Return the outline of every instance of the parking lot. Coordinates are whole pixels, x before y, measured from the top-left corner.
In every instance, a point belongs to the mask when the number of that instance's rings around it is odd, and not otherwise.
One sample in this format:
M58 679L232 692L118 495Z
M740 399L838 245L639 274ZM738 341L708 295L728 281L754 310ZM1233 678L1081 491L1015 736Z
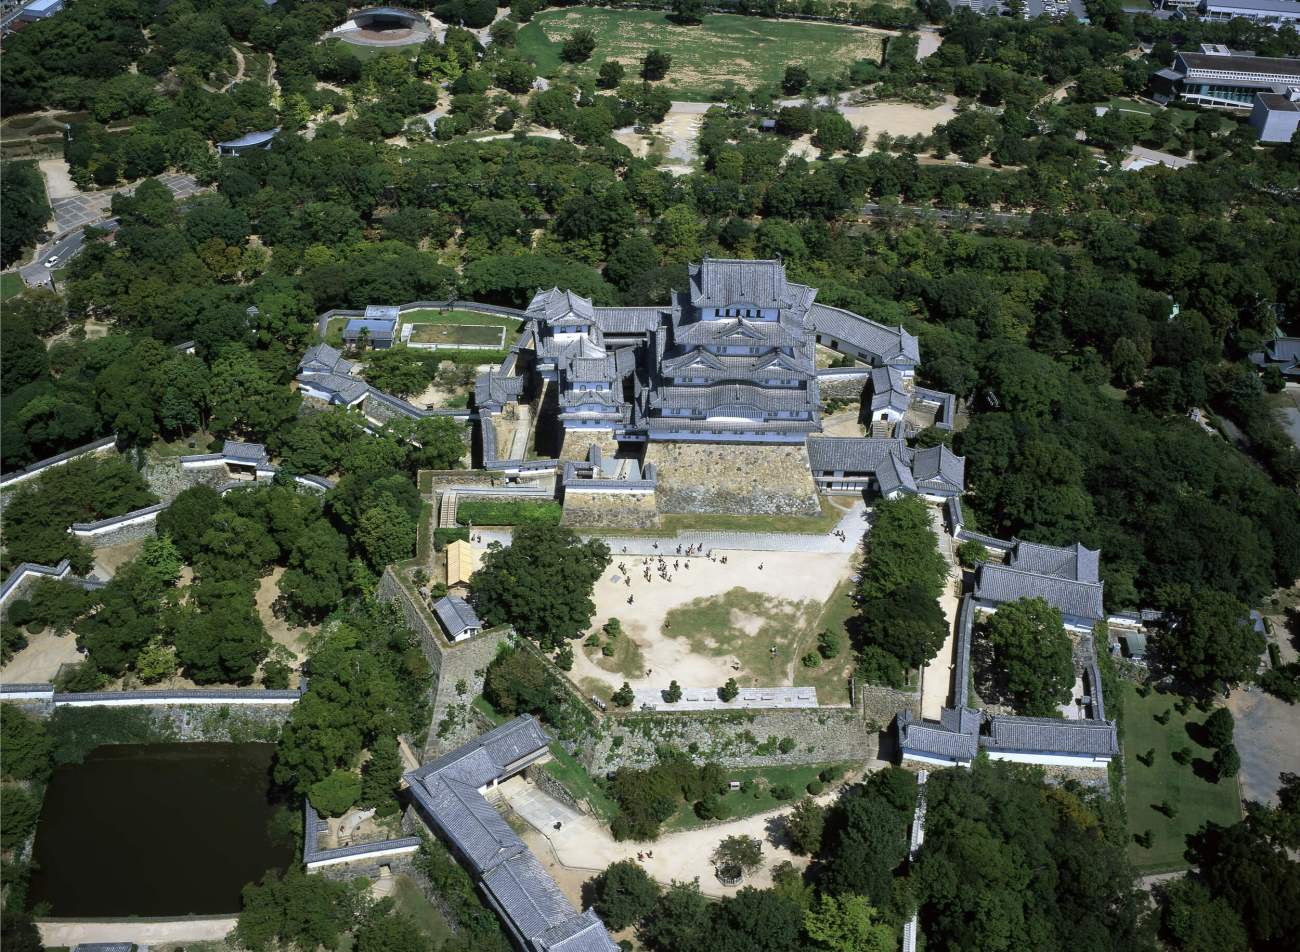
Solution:
M53 199L51 203L54 215L56 233L60 234L96 221L108 216L113 196L117 194L133 194L137 183L116 189L85 193ZM160 182L170 188L177 199L184 199L205 190L191 175L180 173L166 173L157 177Z

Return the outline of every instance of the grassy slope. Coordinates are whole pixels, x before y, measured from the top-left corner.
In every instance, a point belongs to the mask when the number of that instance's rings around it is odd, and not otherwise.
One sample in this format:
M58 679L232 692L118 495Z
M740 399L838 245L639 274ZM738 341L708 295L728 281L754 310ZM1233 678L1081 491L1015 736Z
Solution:
M16 272L10 272L8 273L0 274L0 301L6 300L19 294L24 290L25 284L20 275Z
M395 882L394 895L398 911L406 914L412 919L426 938L431 949L440 949L453 934L440 912L421 891L413 879L406 875L398 875Z
M815 77L838 71L860 58L880 56L880 36L864 29L835 25L770 20L734 15L710 15L702 26L684 27L670 23L664 11L618 10L580 7L542 11L518 32L517 47L536 64L541 74L550 75L563 67L559 54L563 40L580 26L593 30L598 44L590 61L569 68L579 77L593 76L605 59L619 59L631 72L647 51L655 46L672 55L672 68L663 84L678 97L709 98L728 80L750 87L779 81L789 63L803 63Z
M808 765L804 766L756 768L726 771L729 780L761 779L767 781L749 793L730 791L721 797L726 819L740 819L784 806L791 806L806 793L806 784L817 779L819 773L826 765ZM665 833L707 825L694 814L693 804L685 804L661 826ZM794 800L780 801L771 795L772 787L786 785L795 790L796 796Z
M1242 817L1236 780L1213 783L1196 776L1192 764L1181 766L1172 759L1171 752L1183 747L1191 748L1194 758L1208 761L1213 752L1197 744L1187 733L1187 723L1198 724L1205 719L1193 708L1185 718L1173 708L1177 697L1152 691L1145 699L1139 696L1131 684L1125 684L1125 744L1126 798L1130 835L1137 835L1150 828L1155 837L1151 849L1145 849L1130 841L1130 857L1140 872L1147 873L1185 868L1185 836L1196 831L1206 819L1227 825ZM1166 800L1178 810L1172 820L1152 807ZM1149 768L1136 758L1154 748L1154 764ZM1163 726L1153 718L1170 710L1169 723Z

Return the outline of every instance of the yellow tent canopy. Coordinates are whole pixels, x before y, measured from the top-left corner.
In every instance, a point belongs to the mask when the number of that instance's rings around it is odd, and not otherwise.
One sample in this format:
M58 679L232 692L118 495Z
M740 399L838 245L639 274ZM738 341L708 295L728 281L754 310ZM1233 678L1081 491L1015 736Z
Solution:
M455 540L446 547L447 577L446 583L449 588L456 585L467 585L474 570L474 561L473 550L469 543L461 540Z

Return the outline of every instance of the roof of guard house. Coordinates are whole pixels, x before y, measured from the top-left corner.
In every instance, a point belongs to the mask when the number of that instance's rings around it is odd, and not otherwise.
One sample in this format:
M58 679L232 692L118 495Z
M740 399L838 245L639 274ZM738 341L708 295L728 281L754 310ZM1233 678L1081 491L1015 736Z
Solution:
M772 260L705 259L701 263L689 265L689 281L690 301L695 307L710 308L737 305L749 305L760 308L785 308L795 306L798 297L787 283L784 266L781 262Z
M344 375L351 374L357 364L344 358L340 351L326 343L319 343L307 349L298 366L299 371L323 373L336 373Z
M471 628L481 628L481 622L474 610L466 600L458 596L448 595L434 603L433 609L439 621L450 635L454 637Z
M1284 337L1268 341L1265 346L1271 360L1282 362L1300 360L1300 338ZM1291 105L1300 105L1294 103Z
M918 482L938 481L959 489L964 488L964 457L957 456L945 445L941 444L936 446L915 450L912 462L912 472Z
M220 148L235 148L259 146L270 142L281 129L277 127L273 129L249 132L235 139L217 143Z
M886 456L876 473L876 479L883 495L889 496L898 491L917 493L917 486L912 472L906 461L898 456L891 454Z
M334 373L312 373L304 372L299 375L300 383L305 384L338 397L346 403L350 404L366 395L370 389L364 381L357 378Z
M906 412L912 401L912 396L905 388L901 374L895 367L879 367L871 369L870 378L872 393L869 407L873 411L893 409L901 413Z
M1079 720L995 715L988 718L989 733L980 738L980 746L1000 750L1015 750L1029 752L1112 755L1119 753L1115 725L1107 721Z
M254 463L264 462L268 459L264 444L226 440L223 445L222 456L227 458Z
M510 402L518 399L523 392L525 379L520 376L506 375L491 370L477 376L475 382L475 405L479 407Z
M873 472L879 469L887 456L894 455L906 458L909 451L904 440L894 438L810 437L807 442L811 469L815 471Z
M594 323L595 316L592 301L570 290L553 289L538 291L534 296L527 309L529 317L551 323L560 323L572 316Z
M1100 550L1089 550L1080 543L1066 547L1051 546L1022 540L1017 542L1010 555L1010 565L1014 568L1081 582L1095 583L1099 581L1099 560Z
M409 789L430 822L455 845L501 913L532 948L556 952L615 952L616 948L597 915L576 912L536 858L489 802L480 794L478 789L503 776L510 768L542 752L550 740L534 716L523 714L407 775Z
M901 745L912 750L954 760L971 760L976 756L978 745L977 737L979 728L980 716L978 712L962 709L956 725L951 726L918 720L907 710L900 712L897 717ZM944 709L942 714L947 715L955 709ZM973 726L969 716L973 714Z
M979 599L996 603L1003 603L1025 598L1041 597L1064 614L1084 618L1097 620L1105 617L1103 605L1103 587L1101 583L1086 583L989 563L982 563L977 569L975 583L975 596Z
M364 319L381 320L390 320L395 322L400 319L400 307L393 305L372 305L366 305L364 313Z

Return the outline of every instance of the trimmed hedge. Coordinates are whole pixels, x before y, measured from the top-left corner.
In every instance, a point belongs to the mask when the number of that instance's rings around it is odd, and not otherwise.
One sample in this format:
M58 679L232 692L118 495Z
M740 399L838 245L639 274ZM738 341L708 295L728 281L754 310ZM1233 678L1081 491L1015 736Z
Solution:
M531 501L511 500L495 501L469 500L458 504L457 520L461 525L487 526L511 526L527 524L559 525L563 510L559 503L552 501Z

